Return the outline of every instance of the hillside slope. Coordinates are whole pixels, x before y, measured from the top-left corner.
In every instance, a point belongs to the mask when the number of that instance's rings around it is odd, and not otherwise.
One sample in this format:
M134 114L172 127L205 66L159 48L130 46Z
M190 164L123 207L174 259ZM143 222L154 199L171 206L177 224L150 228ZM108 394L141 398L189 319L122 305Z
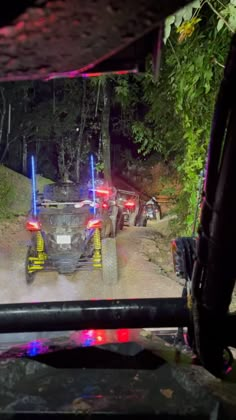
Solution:
M5 218L16 215L25 215L28 211L30 207L31 201L31 180L24 176L0 164L0 217ZM37 176L37 189L42 192L44 185L52 182L51 180L44 178L40 176Z

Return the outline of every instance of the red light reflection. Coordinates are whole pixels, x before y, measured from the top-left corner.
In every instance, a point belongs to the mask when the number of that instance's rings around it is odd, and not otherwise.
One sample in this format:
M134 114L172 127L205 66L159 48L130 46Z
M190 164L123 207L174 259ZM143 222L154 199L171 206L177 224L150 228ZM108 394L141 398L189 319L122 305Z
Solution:
M117 337L117 341L120 343L125 343L129 341L130 337L130 330L128 329L119 329L116 331Z
M93 329L89 330L79 331L72 333L71 338L76 344L85 347L97 346L106 344L111 343L126 343L130 341L130 333L131 333L129 329L107 330L96 330Z

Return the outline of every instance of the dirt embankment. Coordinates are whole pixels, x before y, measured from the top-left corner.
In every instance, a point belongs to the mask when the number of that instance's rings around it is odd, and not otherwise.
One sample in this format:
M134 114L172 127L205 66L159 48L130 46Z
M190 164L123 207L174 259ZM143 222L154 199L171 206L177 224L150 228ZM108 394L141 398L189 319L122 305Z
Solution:
M31 204L31 199L32 195L31 188L31 180L27 177L20 174L8 168L3 165L0 165L0 209L0 213L1 217L5 217L13 215L22 215L27 214ZM37 175L37 189L41 192L43 189L44 185L51 183L52 181L43 177Z

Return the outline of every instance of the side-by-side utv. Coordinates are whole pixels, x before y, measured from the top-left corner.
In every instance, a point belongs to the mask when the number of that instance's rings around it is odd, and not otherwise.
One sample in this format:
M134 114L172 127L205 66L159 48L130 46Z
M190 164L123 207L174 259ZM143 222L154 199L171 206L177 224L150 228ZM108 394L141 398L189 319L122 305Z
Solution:
M114 236L112 221L105 205L104 207L101 199L91 199L88 188L70 182L68 183L57 183L46 185L42 194L35 196L36 201L26 223L26 228L31 234L31 243L28 249L26 260L26 277L27 283L31 283L34 279L36 273L44 270L49 271L54 270L61 274L71 274L78 270L101 269L104 281L108 283L116 283L118 279L117 268L116 240Z
M147 222L147 218L144 210L144 206L141 202L139 195L133 191L127 191L119 189L117 191L117 201L119 206L122 210L124 222L124 225L129 226L146 226Z

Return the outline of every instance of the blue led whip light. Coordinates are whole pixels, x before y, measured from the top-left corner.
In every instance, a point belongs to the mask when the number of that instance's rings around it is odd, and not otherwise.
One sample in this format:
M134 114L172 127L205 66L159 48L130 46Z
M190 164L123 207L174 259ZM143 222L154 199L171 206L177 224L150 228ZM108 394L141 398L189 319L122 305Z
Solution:
M93 209L94 215L96 214L96 210L95 206L96 202L95 183L94 170L94 158L92 154L90 157L91 170L92 186L93 205Z
M37 216L37 212L36 195L36 183L35 166L35 161L34 156L31 156L31 160L32 176L32 196L33 212L33 216L35 217Z

